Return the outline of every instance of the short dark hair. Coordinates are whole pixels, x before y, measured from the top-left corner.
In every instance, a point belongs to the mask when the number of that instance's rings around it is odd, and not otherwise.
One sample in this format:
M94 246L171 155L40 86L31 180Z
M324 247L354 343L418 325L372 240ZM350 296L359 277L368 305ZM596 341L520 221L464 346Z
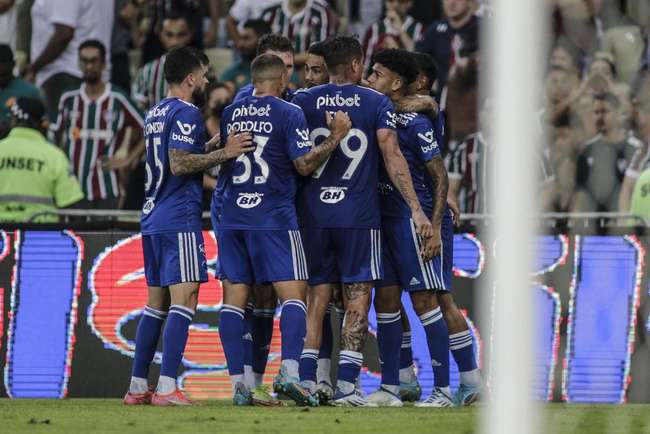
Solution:
M429 81L429 84L432 85L438 78L439 70L436 63L433 58L433 57L426 53L420 52L413 52L412 55L416 62L418 66L419 73L425 75Z
M602 101L607 102L615 108L619 108L621 104L620 101L617 96L610 92L602 92L597 94L593 97L594 101Z
M259 37L270 33L271 31L270 25L266 21L259 19L251 19L244 22L243 28L248 28L253 30L257 35Z
M13 52L10 46L6 44L0 44L0 63L13 64L15 63Z
M358 39L352 36L337 36L326 42L325 47L326 52L324 56L328 69L333 70L339 66L348 65L355 59L363 59L363 49Z
M268 79L268 74L276 69L281 73L287 70L283 61L278 56L271 54L261 54L255 58L251 64L251 71L252 81L255 82L263 81Z
M326 45L328 41L327 39L322 41L313 43L309 48L307 53L314 55L322 57L325 57L326 49Z
M162 22L169 20L171 21L184 20L189 27L190 25L190 21L187 15L187 14L177 10L172 10L171 13L167 14L164 18Z
M406 50L402 49L385 49L378 52L373 55L372 64L379 63L401 77L407 87L417 79L419 72L418 64L412 54Z
M265 54L266 52L270 51L287 52L294 53L294 50L290 40L283 36L271 33L262 36L258 42L257 49L257 55Z
M201 67L209 65L209 59L203 52L190 46L174 48L166 55L164 69L165 80L170 84L180 84L188 74Z
M89 48L95 48L99 50L100 52L100 56L103 62L106 62L106 49L103 43L100 41L96 39L90 39L81 43L78 50L80 54L82 49Z

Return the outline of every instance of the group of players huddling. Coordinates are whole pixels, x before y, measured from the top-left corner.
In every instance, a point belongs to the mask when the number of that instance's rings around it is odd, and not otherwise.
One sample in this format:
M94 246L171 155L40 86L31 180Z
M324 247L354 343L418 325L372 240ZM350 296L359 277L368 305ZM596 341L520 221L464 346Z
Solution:
M124 404L194 405L177 387L177 374L196 307L200 283L208 281L201 228L202 172L219 165L218 183L212 199L212 221L219 252L217 275L224 285L219 330L232 384L234 405L281 405L262 385L270 345L276 304L281 303L281 368L273 384L274 392L301 405L373 406L402 406L404 401L416 401L415 406L442 407L469 405L477 399L481 381L467 324L450 295L454 215L447 205L448 180L438 145L442 131L430 91L438 73L429 56L392 48L376 54L366 88L362 83L364 63L362 48L354 37L338 36L311 46L305 68L307 87L294 93L286 87L293 68L293 51L287 38L270 34L260 41L257 58L251 63L252 85L243 88L223 114L220 134L206 142L206 133L199 108L204 98L208 58L192 48L173 49L166 57L165 76L169 86L168 97L147 112L145 127L146 151L146 196L141 223L148 301L138 325L132 376ZM400 301L403 290L408 292L425 331L435 379L432 395L421 401L410 345L410 326ZM379 390L367 396L358 387L373 287L382 382ZM331 382L332 316L337 315L341 327L338 381ZM148 375L165 319L161 372L155 391L148 383ZM449 387L449 350L460 368L461 385L453 397Z

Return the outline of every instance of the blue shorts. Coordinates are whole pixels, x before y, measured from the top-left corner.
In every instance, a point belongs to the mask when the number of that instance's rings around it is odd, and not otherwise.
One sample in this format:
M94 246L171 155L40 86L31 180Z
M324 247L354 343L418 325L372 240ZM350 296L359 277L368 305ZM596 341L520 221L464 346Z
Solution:
M219 255L217 274L220 280L227 280L233 283L241 283L249 285L282 281L307 280L308 276L306 260L299 230L260 230L226 229L220 228L216 237Z
M342 282L344 283L369 282L381 279L383 275L381 251L381 234L379 229L303 228L301 231L305 245L310 278L308 283L312 286L321 284Z
M148 286L165 287L175 284L190 282L204 282L208 281L203 235L201 231L194 232L176 232L142 235L145 275Z
M396 285L406 291L438 290L445 291L451 291L453 247L453 222L451 217L445 216L442 221L441 232L442 243L441 254L429 261L424 262L420 255L422 238L417 234L412 220L403 218L383 218L382 223L383 247L384 279L378 283L378 287L392 286Z

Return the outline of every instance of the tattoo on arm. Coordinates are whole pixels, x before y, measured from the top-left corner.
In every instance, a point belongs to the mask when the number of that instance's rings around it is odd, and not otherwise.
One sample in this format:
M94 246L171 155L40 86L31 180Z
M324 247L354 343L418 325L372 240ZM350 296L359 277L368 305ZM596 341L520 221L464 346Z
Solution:
M432 223L439 226L442 222L447 201L447 196L449 188L449 179L443 161L441 157L436 157L427 164L427 169L434 183L434 203L432 219Z
M420 205L412 183L412 179L408 167L408 165L401 152L397 149L392 155L385 155L384 158L386 169L391 180L403 197L412 211L419 209Z
M395 110L399 113L411 112L422 113L427 113L431 111L432 107L432 99L433 98L419 95L409 95L394 103Z
M304 176L308 176L322 165L329 157L336 147L339 141L335 139L331 134L320 145L313 147L311 151L295 160L294 164L298 173Z
M227 160L225 149L216 150L206 154L193 154L183 150L177 149L169 149L170 169L173 175L180 176L202 172L210 168L220 164Z

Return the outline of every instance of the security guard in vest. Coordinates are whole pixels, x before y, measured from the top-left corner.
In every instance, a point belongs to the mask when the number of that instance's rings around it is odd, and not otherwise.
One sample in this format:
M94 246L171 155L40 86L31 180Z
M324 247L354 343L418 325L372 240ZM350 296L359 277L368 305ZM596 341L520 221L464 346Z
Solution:
M58 222L57 216L50 213L58 208L69 207L83 198L80 186L71 169L69 161L63 151L47 141L42 132L45 131L45 108L40 100L31 98L21 97L11 107L11 122L12 128L6 139L0 141L0 222Z

